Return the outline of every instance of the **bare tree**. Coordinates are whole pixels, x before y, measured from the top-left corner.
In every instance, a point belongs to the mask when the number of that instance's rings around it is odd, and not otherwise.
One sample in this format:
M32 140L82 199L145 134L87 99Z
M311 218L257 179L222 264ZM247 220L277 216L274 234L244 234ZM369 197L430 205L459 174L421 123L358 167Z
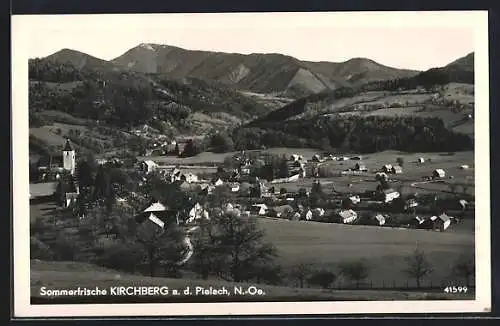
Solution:
M311 272L311 269L309 265L304 263L301 263L296 265L292 268L291 275L291 276L299 281L299 284L300 288L304 288L304 281L307 279Z
M475 260L473 256L474 255L461 255L457 260L454 265L453 268L453 274L460 277L464 277L463 278L467 287L469 287L471 282L471 278L475 275Z
M424 252L417 248L410 256L406 257L406 261L408 262L408 267L404 270L407 275L415 279L417 288L420 288L422 278L432 273L433 269Z
M369 276L370 270L369 266L363 261L353 261L349 262L343 263L339 266L341 274L346 276L350 281L354 281L357 287L359 288L360 283L364 280Z

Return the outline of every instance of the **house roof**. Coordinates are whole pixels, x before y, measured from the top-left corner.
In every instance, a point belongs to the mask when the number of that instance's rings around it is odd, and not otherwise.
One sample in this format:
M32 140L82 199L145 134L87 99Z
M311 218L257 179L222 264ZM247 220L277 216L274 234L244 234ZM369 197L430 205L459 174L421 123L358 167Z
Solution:
M53 195L56 191L58 183L59 182L48 182L46 183L39 183L31 184L29 185L30 193L30 198L35 198L40 197L49 196Z
M389 189L385 189L382 191L386 194L396 193L398 191L393 190L395 189L390 188Z
M63 149L63 151L72 151L74 150L72 145L69 139L67 139L65 145Z
M439 174L443 174L446 172L442 169L438 168L439 169L436 169L433 171Z
M402 171L402 167L400 166L396 166L398 165L394 166L393 165L392 169L398 171Z
M147 165L149 167L153 167L157 165L154 161L150 160L146 160L142 162Z
M340 217L344 218L345 219L350 217L357 216L356 212L355 212L352 210L343 210L338 213Z
M152 203L149 207L144 210L144 212L153 212L166 211L167 209L164 205L159 202Z

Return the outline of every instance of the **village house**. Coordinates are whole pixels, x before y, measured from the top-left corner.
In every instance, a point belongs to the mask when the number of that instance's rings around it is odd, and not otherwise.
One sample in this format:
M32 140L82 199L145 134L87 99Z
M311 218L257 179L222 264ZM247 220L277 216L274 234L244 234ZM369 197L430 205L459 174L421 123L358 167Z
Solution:
M444 170L442 169L435 169L433 172L432 178L437 179L444 178L446 174Z
M303 211L302 215L301 215L303 220L309 221L312 220L313 216L313 214L311 210L309 209L307 209Z
M360 203L361 201L360 197L358 195L355 195L348 197L348 201L349 199L350 203L354 205Z
M188 218L185 222L186 224L190 224L198 221L203 219L208 220L209 220L209 215L208 211L203 208L203 206L198 203L196 203L190 210L188 213Z
M433 222L433 229L444 231L450 226L451 222L451 218L447 215L444 213L438 216L433 216L429 219Z
M161 203L157 201L151 204L140 213L136 215L135 219L138 223L142 223L147 220L153 223L162 228L171 223L174 218L176 223L179 224L178 216L175 212Z
M257 215L261 215L262 216L267 214L268 209L267 205L263 204L255 204L250 207L250 212L253 214Z
M421 157L417 159L417 163L420 163L421 164L425 162L425 159L422 157Z
M460 169L464 170L469 169L469 166L467 165L462 165L461 164Z
M340 221L344 224L352 224L357 218L357 213L352 210L348 209L350 210L343 210L337 213L340 219Z
M391 173L395 174L399 174L403 173L402 167L398 165L394 165L396 166L392 166Z
M409 222L410 227L417 228L423 228L421 227L425 224L426 220L424 217L414 216Z
M375 216L373 216L372 220L375 224L376 225L381 226L385 225L386 221L386 216L385 216L382 214L375 214Z
M363 172L367 172L368 170L364 164L362 163L356 163L354 167L354 170L357 171Z
M289 205L284 205L280 206L276 206L269 209L270 215L279 218L291 218L294 213L294 212L293 208Z
M400 197L400 193L391 188L387 189L384 189L380 191L379 196L381 200L385 203L387 203L391 202L395 199Z
M385 164L387 165L382 166L381 171L385 173L392 173L392 168L394 167L390 164Z
M147 174L151 173L157 170L158 166L158 164L151 160L145 160L139 163L139 170Z

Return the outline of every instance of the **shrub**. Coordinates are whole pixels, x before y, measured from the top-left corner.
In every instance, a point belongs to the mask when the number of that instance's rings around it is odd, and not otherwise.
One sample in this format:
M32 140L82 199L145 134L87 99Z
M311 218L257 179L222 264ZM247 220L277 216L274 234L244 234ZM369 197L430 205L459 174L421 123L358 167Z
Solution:
M54 254L48 245L44 243L37 238L32 236L31 238L30 236L30 257L31 259L52 260L54 256Z

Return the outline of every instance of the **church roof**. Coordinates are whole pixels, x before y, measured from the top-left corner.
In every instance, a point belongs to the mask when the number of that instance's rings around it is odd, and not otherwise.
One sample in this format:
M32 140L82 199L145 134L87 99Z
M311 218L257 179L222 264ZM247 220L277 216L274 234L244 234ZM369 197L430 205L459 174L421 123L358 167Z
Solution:
M72 151L74 150L69 139L67 139L64 147L63 151Z

